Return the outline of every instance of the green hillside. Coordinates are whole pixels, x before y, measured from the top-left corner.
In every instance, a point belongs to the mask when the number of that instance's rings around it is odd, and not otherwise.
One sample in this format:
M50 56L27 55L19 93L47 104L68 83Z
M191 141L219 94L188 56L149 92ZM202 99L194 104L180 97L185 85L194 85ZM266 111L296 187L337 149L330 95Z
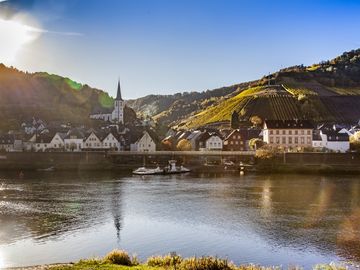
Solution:
M17 129L23 121L30 119L34 116L42 119L48 122L55 121L60 121L68 123L93 125L94 121L90 120L89 116L92 111L107 108L113 107L113 98L109 96L106 92L84 85L63 77L42 72L40 73L26 73L13 68L8 68L0 63L0 130Z

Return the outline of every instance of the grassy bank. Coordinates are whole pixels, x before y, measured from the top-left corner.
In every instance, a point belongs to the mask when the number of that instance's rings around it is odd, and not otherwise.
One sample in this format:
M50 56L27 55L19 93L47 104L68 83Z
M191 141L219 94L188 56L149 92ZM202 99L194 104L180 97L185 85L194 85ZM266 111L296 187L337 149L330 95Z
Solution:
M136 256L129 256L127 252L120 250L115 250L107 254L104 258L81 260L77 263L51 266L47 267L53 270L131 270L261 270L290 269L288 270L302 269L301 267L295 266L285 268L278 266L263 266L250 264L246 265L236 265L226 259L223 259L215 257L197 257L183 258L175 254L163 256L156 256L150 257L143 263L139 262ZM344 266L338 266L331 264L321 264L313 266L313 269L320 270L343 270L348 269Z

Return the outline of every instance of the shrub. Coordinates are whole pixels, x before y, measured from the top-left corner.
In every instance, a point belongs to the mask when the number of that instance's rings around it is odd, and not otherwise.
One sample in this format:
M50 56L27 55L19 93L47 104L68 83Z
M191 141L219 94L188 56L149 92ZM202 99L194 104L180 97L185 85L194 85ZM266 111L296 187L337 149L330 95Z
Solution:
M236 269L236 267L225 259L221 259L214 257L203 257L199 258L194 257L183 260L180 266L181 270L232 270Z
M132 264L131 258L130 257L126 251L122 250L113 250L104 257L104 261L109 263L121 265L131 266Z
M147 263L148 266L157 267L167 267L179 265L182 261L182 257L177 255L174 256L168 255L164 256L153 256L148 258Z

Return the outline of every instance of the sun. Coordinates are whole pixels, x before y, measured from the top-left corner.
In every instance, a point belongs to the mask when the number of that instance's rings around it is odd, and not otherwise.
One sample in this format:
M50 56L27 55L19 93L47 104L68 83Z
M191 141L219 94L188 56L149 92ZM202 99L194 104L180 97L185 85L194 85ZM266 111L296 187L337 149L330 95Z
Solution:
M7 64L13 64L16 60L18 54L26 45L33 41L39 36L40 32L37 28L32 27L25 24L20 21L14 20L5 20L0 18L0 34L1 38L0 47L0 62Z

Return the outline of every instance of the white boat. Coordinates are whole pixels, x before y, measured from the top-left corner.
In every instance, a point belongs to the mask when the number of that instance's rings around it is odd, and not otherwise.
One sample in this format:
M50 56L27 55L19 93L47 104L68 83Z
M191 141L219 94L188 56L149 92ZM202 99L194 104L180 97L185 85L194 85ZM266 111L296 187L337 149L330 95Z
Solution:
M151 168L141 167L133 171L133 174L140 175L148 175L163 174L164 170L159 167L155 168Z
M176 166L176 160L169 160L169 164L168 166L164 168L164 174L172 174L185 173L190 172L190 169L186 168L185 167L181 165L180 167Z
M186 168L183 166L176 166L176 160L170 160L169 163L170 164L163 169L162 169L159 167L158 167L154 169L143 167L141 167L133 171L133 174L140 175L150 175L169 174L174 174L185 173L190 172L190 169Z

